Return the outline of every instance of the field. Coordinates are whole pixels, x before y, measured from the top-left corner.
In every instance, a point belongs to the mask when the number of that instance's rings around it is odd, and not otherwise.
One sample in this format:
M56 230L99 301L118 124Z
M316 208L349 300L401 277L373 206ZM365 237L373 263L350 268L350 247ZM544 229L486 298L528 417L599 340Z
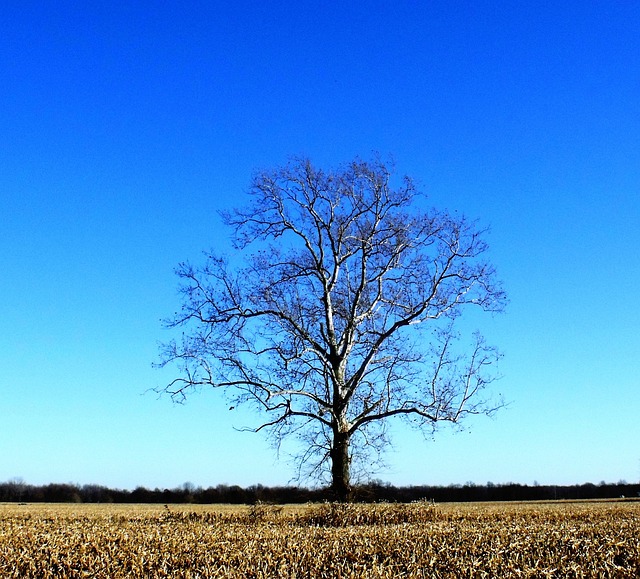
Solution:
M409 504L272 506L232 507L184 505L72 505L0 504L0 577L87 577L104 578L127 577L288 577L372 578L377 577L640 577L640 501L600 502L434 504L424 503Z

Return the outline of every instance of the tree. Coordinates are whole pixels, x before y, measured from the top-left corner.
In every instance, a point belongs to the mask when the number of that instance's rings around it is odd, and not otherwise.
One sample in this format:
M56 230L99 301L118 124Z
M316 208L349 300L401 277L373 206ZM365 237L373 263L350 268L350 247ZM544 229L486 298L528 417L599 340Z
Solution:
M432 431L441 422L459 423L468 414L491 414L502 404L487 397L485 387L495 378L489 370L499 354L476 332L469 347L462 347L457 320L464 309L474 306L486 311L501 311L506 299L492 265L482 258L487 249L483 231L475 222L434 209L425 210L416 205L424 199L407 176L394 189L391 170L379 159L368 162L357 160L327 173L305 159L295 159L284 167L254 175L247 206L221 215L231 230L236 253L232 260L207 252L204 265L179 264L177 274L181 280L182 309L166 325L184 328L181 340L162 345L160 365L178 364L179 376L161 390L179 400L201 385L225 389L232 407L244 403L254 404L267 417L254 431L267 429L278 443L291 434L302 438L299 466L317 477L328 476L337 499L348 500L354 466L370 465L389 445L387 425L391 418L404 419L418 429Z

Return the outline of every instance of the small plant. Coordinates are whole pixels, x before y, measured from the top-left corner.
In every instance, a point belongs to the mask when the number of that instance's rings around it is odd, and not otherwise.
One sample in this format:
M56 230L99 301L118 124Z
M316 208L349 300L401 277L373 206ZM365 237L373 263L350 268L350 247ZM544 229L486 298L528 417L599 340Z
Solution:
M248 515L250 522L255 523L267 522L278 518L284 507L261 502L263 501L258 501L253 505L251 506Z

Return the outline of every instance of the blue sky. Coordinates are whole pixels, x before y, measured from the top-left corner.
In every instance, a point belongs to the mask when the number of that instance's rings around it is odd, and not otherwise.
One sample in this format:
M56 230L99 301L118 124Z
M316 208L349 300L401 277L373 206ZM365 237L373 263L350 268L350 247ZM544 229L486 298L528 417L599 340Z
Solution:
M216 211L242 203L253 170L281 165L292 155L306 155L326 168L375 151L394 156L398 172L417 178L433 205L460 211L491 226L491 254L511 299L504 316L476 320L483 331L505 353L495 390L512 403L493 419L472 419L463 433L443 429L432 441L397 428L388 469L372 476L398 485L504 482L563 484L639 479L640 355L640 308L637 302L640 260L640 4L630 1L546 3L381 1L338 3L315 2L42 3L8 0L0 10L0 481L19 476L32 485L52 482L97 483L115 487L238 484L285 484L296 470L275 456L264 437L235 431L258 417L228 410L216 393L206 390L180 406L149 391L170 377L150 366L157 358L157 343L170 337L159 321L179 308L174 268L180 260L197 260L203 249L229 247Z

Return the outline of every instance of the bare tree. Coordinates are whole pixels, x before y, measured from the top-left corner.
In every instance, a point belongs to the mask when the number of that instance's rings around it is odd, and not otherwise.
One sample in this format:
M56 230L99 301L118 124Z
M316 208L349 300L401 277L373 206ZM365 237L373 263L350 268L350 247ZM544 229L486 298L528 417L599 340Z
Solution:
M296 159L283 168L253 176L248 207L222 214L227 225L231 227L236 251L233 262L209 253L203 266L181 263L176 272L181 279L182 310L167 325L185 328L182 339L162 345L160 366L177 363L180 375L162 390L179 399L202 385L225 389L234 404L253 403L267 415L256 431L268 429L278 441L294 433L305 439L299 464L329 476L337 499L349 498L354 459L378 456L388 447L387 424L394 417L403 418L418 429L434 429L439 422L457 423L469 414L492 414L501 404L485 397L485 386L495 378L489 368L499 355L476 333L469 346L461 347L456 321L464 309L474 305L486 311L501 311L506 300L493 268L483 257L487 246L475 222L441 211L416 207L420 195L411 179L405 177L397 187L390 186L391 172L379 159L368 163L357 159L335 171L323 172L304 159ZM235 263L237 255L246 257L242 264Z

